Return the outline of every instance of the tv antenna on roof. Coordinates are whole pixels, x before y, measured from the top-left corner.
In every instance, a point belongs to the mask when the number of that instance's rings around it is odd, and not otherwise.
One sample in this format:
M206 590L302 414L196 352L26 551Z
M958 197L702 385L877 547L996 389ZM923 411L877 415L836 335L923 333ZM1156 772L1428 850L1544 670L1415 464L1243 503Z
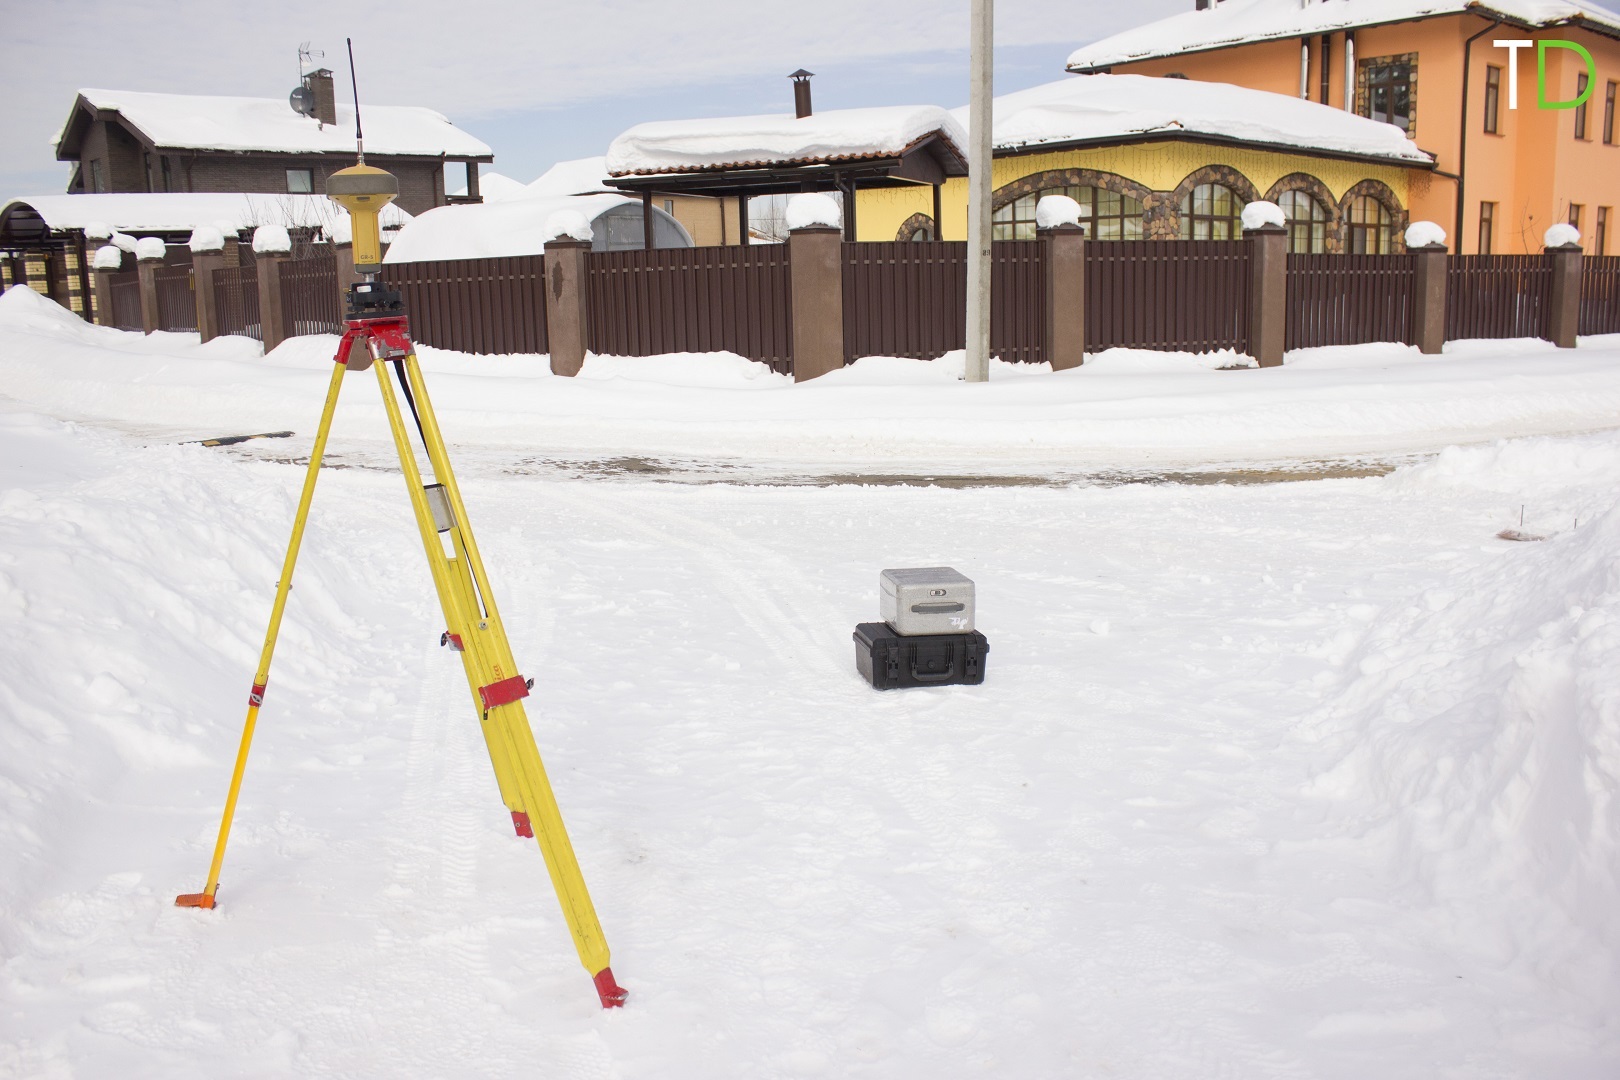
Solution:
M310 41L305 41L300 44L298 51L300 80L305 76L307 68L312 66L318 61L324 59L324 50L312 49Z

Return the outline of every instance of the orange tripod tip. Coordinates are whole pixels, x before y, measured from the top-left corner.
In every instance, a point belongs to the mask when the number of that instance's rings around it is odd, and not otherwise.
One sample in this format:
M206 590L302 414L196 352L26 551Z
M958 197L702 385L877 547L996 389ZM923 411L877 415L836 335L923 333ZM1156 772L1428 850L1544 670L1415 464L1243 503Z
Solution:
M210 893L204 892L191 894L182 894L176 897L175 905L181 907L211 909L215 907L215 896Z
M604 968L593 977L594 982L604 1009L623 1007L628 996L628 991L617 984L610 968Z

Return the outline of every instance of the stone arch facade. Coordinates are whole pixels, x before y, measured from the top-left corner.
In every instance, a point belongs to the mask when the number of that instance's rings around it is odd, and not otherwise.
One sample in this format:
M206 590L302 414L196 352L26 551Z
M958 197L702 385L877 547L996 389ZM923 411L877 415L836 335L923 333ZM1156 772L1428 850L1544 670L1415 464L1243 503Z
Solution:
M895 237L896 241L910 241L912 234L919 229L928 229L930 236L937 238L938 234L934 226L934 220L930 215L919 212L913 214L902 223Z
M1270 187L1264 197L1267 201L1276 202L1282 194L1288 191L1302 191L1314 198L1328 215L1325 243L1326 252L1334 254L1341 253L1344 249L1343 220L1340 203L1332 194L1330 189L1316 177L1308 173L1296 172L1283 176Z
M1203 166L1187 175L1172 191L1161 196L1162 202L1159 221L1150 223L1149 238L1177 238L1180 234L1180 206L1196 186L1203 184L1220 184L1230 189L1245 204L1258 200L1260 196L1254 184L1238 170L1224 165Z
M1353 200L1363 195L1372 197L1389 211L1393 220L1393 253L1405 253L1404 233L1409 223L1409 212L1402 207L1398 198L1390 187L1382 181L1368 178L1360 181L1349 188L1336 206L1340 224L1340 232L1343 242L1342 250L1348 250L1348 209Z
M1029 175L1007 184L993 192L992 209L997 209L1023 196L1051 188L1070 186L1090 186L1130 196L1146 205L1155 193L1149 188L1118 174L1083 168L1070 168L1045 171Z

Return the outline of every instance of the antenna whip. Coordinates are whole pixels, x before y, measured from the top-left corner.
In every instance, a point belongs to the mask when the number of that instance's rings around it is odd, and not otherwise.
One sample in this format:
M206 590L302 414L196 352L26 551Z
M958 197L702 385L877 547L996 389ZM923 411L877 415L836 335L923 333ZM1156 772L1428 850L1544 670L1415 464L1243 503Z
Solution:
M351 72L351 86L353 91L355 110L357 149L357 159L360 164L364 164L363 136L361 126L360 108L358 98L358 90L351 38L346 38L346 42Z

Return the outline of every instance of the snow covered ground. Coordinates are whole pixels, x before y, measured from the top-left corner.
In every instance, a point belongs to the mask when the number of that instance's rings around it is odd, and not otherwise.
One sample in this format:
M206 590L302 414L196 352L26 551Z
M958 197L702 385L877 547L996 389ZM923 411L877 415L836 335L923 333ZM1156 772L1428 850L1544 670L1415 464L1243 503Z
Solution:
M174 909L172 896L201 887L301 471L323 384L330 339L295 342L262 359L251 344L78 327L16 290L0 298L0 1075L22 1077L971 1077L1614 1077L1620 1064L1620 512L1620 346L1466 345L1438 360L1374 348L1300 357L1280 371L1214 372L1191 359L1107 357L1092 370L958 385L945 365L879 360L800 388L729 358L593 362L582 380L551 379L536 359L428 356L429 377L521 665L537 682L529 713L631 1003L604 1014L574 956L535 846L510 835L455 659L437 647L439 618L397 476L385 470L370 378L347 390L333 446L353 466L324 472L214 912ZM704 454L801 471L1077 469L1422 450L1438 441L1585 429L1447 449L1383 477L1264 485L1094 484L982 487L783 486L578 480L522 458ZM852 624L875 618L880 568L945 563L976 579L990 652L986 684L877 694L854 674ZM286 427L299 435L234 451L176 444L182 439ZM1521 513L1540 544L1496 540Z

